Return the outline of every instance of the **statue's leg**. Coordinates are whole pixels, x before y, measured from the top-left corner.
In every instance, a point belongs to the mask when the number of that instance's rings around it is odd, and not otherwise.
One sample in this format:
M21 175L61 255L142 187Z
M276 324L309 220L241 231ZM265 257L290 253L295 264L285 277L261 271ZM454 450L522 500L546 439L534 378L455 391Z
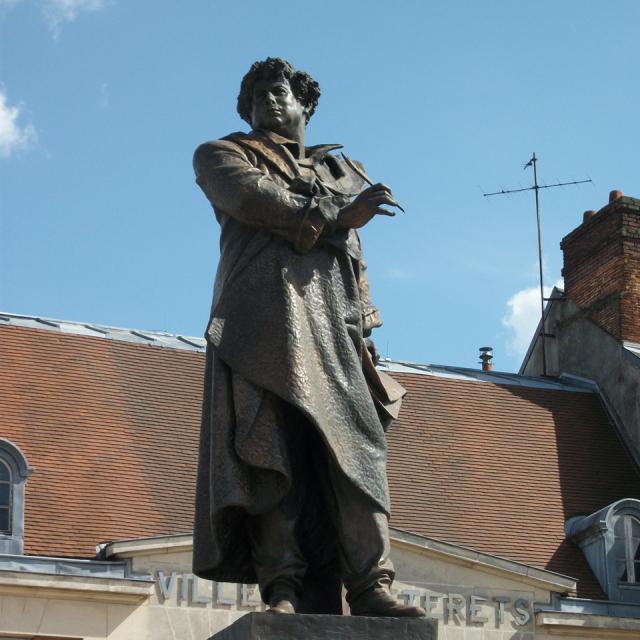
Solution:
M296 532L300 509L299 497L294 489L274 508L266 513L248 517L247 522L253 560L261 594L264 602L273 607L277 601L286 599L291 601L294 610L302 589L302 581L306 573L307 563L301 552Z
M378 505L354 485L324 450L325 469L323 476L327 504L338 538L344 585L348 592L349 600L356 597L368 589L377 586L389 588L395 576L393 564L389 558L390 548L387 516Z
M375 502L353 484L330 457L324 452L325 459L327 500L338 536L344 584L347 590L347 599L352 615L390 616L422 616L426 614L422 608L403 606L389 593L396 571L389 557L390 551L388 517Z
M277 505L265 513L247 516L247 529L250 541L252 557L262 598L271 608L281 612L293 612L297 607L297 603L302 591L302 583L307 571L308 564L300 545L300 537L299 526L305 498L305 484L303 480L306 459L304 443L297 425L297 415L286 407L282 407L281 415L284 419L284 424L274 424L274 428L282 429L283 440L286 444L291 476L291 489Z

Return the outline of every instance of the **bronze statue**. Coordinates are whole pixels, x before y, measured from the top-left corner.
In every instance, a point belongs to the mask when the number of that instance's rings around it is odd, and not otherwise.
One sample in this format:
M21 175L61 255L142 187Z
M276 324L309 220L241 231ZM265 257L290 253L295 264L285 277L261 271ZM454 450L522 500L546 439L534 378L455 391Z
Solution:
M377 214L394 215L381 205L398 206L388 187L378 183L363 189L366 176L362 167L332 153L341 145L305 146L305 126L315 110L320 93L317 82L279 58L256 62L243 79L238 100L238 114L253 127L250 133L235 133L197 147L194 157L195 178L212 205L221 228L220 257L207 336L207 351L194 537L194 573L207 579L259 584L262 597L273 613L341 613L341 585L345 586L352 615L421 616L424 610L399 604L389 591L395 574L389 556L385 429L396 416L405 389L375 368L375 352L367 337L380 323L378 311L370 302L366 270L357 231Z

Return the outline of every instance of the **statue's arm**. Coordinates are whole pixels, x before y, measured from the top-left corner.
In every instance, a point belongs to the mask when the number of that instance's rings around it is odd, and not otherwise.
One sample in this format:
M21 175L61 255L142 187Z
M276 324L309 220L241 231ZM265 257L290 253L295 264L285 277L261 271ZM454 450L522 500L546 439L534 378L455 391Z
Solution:
M245 225L267 231L285 239L298 251L303 253L311 249L327 226L337 219L339 205L332 196L310 197L295 193L281 186L252 164L244 151L236 144L225 140L202 144L194 153L194 167L197 182L217 211L230 215Z

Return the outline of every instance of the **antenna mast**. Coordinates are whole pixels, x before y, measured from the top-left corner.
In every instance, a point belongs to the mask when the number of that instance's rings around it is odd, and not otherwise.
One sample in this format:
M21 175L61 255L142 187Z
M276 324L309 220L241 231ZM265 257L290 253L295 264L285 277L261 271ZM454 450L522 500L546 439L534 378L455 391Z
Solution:
M539 185L537 175L537 166L538 158L534 151L531 158L524 166L524 170L532 166L533 170L534 184L530 187L509 190L505 190L489 193L484 193L483 196L486 197L497 195L503 195L527 191L534 191L535 197L539 267L539 285L540 289L541 327L541 336L543 376L547 376L546 341L547 334L545 329L544 306L545 301L544 294L544 284L543 275L541 225L540 211L539 190L544 189L592 182L591 179L577 181L563 182L545 185Z

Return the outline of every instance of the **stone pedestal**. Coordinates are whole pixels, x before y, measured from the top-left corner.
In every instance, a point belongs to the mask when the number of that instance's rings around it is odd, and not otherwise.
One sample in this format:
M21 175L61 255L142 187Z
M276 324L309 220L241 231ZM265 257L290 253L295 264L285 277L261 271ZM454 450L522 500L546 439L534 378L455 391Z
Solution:
M421 618L393 618L303 614L285 615L252 612L247 614L225 629L212 636L211 640L437 640L437 622Z

